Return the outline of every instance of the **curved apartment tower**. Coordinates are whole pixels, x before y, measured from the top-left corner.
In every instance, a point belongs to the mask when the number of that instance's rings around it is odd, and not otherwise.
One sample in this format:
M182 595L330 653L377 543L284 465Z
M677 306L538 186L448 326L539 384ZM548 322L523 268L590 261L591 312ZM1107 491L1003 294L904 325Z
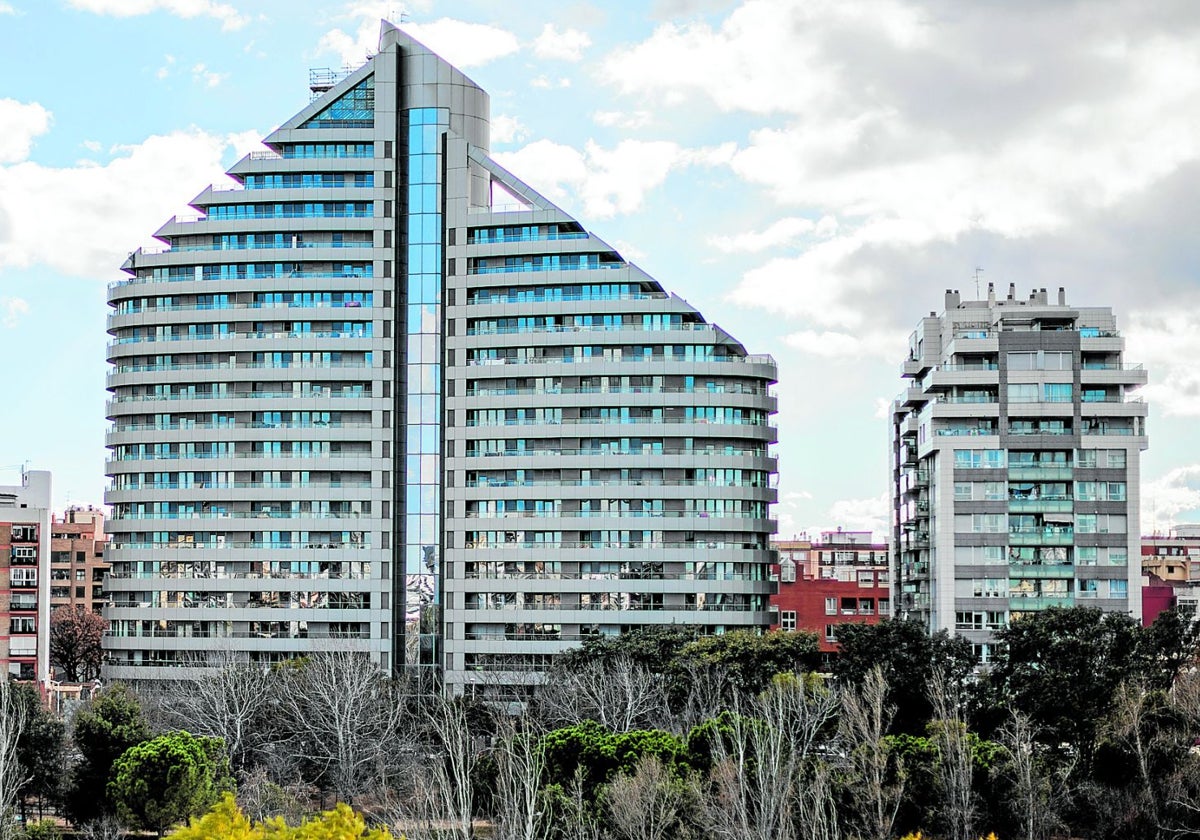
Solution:
M315 99L230 170L234 187L209 187L192 202L202 216L172 219L156 233L166 249L132 254L110 296L111 595L107 675L123 679L175 678L216 650L266 663L325 648L367 650L385 666L439 675L451 690L492 691L534 683L556 653L586 638L649 624L692 623L712 632L768 625L770 512L774 491L772 359L755 355L488 157L488 94L422 45L385 23L378 55L341 80L314 78Z

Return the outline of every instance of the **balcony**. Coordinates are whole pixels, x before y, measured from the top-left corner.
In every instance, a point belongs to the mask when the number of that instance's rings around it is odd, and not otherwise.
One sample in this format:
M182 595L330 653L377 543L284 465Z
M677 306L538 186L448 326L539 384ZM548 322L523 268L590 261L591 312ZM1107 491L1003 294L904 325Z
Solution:
M1073 544L1074 538L1074 527L1048 526L1043 528L1021 529L1009 530L1009 544L1016 546L1035 546L1039 545L1054 546L1068 546Z

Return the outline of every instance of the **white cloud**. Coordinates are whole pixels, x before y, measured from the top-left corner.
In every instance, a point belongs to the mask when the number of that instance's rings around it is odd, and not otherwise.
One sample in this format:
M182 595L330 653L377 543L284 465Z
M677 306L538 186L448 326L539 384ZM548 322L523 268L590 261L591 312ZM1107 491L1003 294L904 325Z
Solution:
M607 55L600 77L666 121L701 109L775 118L752 132L731 161L733 172L781 206L781 218L827 218L794 241L798 256L765 262L747 272L728 299L742 305L768 309L799 321L801 347L830 330L849 334L863 325L862 300L877 302L875 318L907 326L929 305L910 306L920 294L963 283L973 265L992 267L988 254L1027 251L1026 265L1039 266L1038 253L1057 243L1060 282L1073 283L1071 261L1115 246L1079 235L1086 225L1100 232L1104 223L1165 183L1200 165L1200 114L1190 104L1200 97L1200 12L1181 6L1142 16L1116 0L1087 4L1024 4L1019 14L1008 4L977 4L952 12L940 0L744 0L719 23L662 24L646 40ZM747 254L787 244L788 221L779 227L715 240L713 246ZM1182 396L1200 404L1200 378L1174 365L1174 410L1183 410ZM1123 227L1128 274L1148 261ZM1113 282L1115 306L1137 301ZM961 271L962 281L939 272ZM1144 207L1135 224L1154 212Z
M48 130L52 117L51 113L38 103L23 103L10 99L0 99L0 164L13 163L24 160L29 156L34 139Z
M191 71L194 80L201 83L206 87L211 88L218 86L221 82L228 78L229 74L210 71L204 63L198 63L193 66Z
M902 332L891 333L872 330L852 333L829 331L802 330L787 335L784 340L788 346L802 353L833 360L858 361L868 357L886 362L893 361L901 356L906 342Z
M0 324L9 329L15 328L19 322L31 310L28 302L22 298L13 296L1 296L0 301Z
M828 509L824 517L824 521L811 524L803 529L810 534L815 535L825 531L836 531L839 527L846 531L869 531L873 533L873 539L881 542L886 540L890 534L889 525L891 518L889 511L890 503L887 492L875 497L845 499L834 502Z
M139 16L158 11L163 11L185 19L200 17L208 17L220 21L223 29L229 31L240 29L249 22L249 18L241 14L231 5L210 0L67 0L71 6L82 11L121 18Z
M816 223L809 219L800 217L787 217L778 220L763 231L713 237L710 241L713 246L725 253L754 253L794 242L798 237L815 231Z
M17 10L13 6L6 2L0 2L0 15L17 15Z
M733 152L731 145L686 150L674 142L625 140L609 150L589 141L582 152L572 147L541 139L514 152L502 152L495 156L500 163L555 201L571 199L573 204L582 203L584 212L588 217L603 218L637 211L649 191L661 185L672 170L689 166L711 166L726 163Z
M1127 340L1127 359L1146 365L1151 382L1141 390L1141 395L1167 415L1200 416L1200 367L1196 361L1200 356L1200 314L1187 308L1167 311L1144 311L1131 313L1125 332Z
M599 111L593 114L593 120L599 125L607 127L615 127L627 130L641 128L649 125L652 120L652 113L647 110L636 110L631 112L617 111Z
M560 31L552 23L546 23L541 32L534 42L534 53L539 58L551 60L559 60L576 62L582 59L583 51L592 44L591 38L583 31L571 27Z
M518 118L505 115L498 115L491 118L490 126L491 134L491 142L505 144L521 142L527 137L528 131Z
M1196 521L1200 510L1200 464L1190 464L1174 468L1161 478L1143 483L1141 505L1143 534L1168 533L1172 526L1183 522Z
M98 141L92 140L85 140L80 143L85 149L91 152L96 153L101 151L102 146Z
M230 149L241 151L247 147L250 133L220 136L195 129L148 137L141 144L113 147L113 159L102 165L89 161L73 167L48 167L28 161L0 168L0 227L8 228L0 241L0 267L44 265L74 276L115 279L120 265L135 246L162 247L149 236L175 213L194 213L184 203L210 183L224 181L222 159ZM71 230L72 248L61 248L62 230Z
M518 51L521 46L516 36L507 30L487 24L472 23L450 18L441 18L428 23L403 23L402 29L450 63L461 68L480 66ZM378 49L379 21L391 17L396 4L388 2L355 2L347 5L339 18L355 21L352 34L338 27L325 33L319 41L318 52L336 52L344 65L357 67Z
M557 88L564 89L571 87L571 80L566 77L561 77L556 80L553 80L543 74L534 78L530 83L532 87L540 89L548 89Z

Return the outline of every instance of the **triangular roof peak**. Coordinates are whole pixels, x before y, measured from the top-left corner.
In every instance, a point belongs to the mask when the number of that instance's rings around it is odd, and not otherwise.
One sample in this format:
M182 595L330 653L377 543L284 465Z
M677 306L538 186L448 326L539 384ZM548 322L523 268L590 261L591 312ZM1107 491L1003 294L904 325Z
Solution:
M454 84L465 85L483 90L480 86L464 73L440 55L408 33L386 20L381 20L379 43L379 52L385 52L392 44L397 44L411 55L425 55L432 56L438 63L440 76L442 72L440 68L444 65L449 71L449 81Z

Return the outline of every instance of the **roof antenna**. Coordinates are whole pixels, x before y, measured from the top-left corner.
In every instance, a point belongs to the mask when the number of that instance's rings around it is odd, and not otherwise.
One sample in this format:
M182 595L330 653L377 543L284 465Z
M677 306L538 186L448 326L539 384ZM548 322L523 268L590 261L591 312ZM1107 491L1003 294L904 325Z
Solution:
M976 267L974 271L974 277L976 293L976 300L980 300L980 275L985 270L980 267Z

